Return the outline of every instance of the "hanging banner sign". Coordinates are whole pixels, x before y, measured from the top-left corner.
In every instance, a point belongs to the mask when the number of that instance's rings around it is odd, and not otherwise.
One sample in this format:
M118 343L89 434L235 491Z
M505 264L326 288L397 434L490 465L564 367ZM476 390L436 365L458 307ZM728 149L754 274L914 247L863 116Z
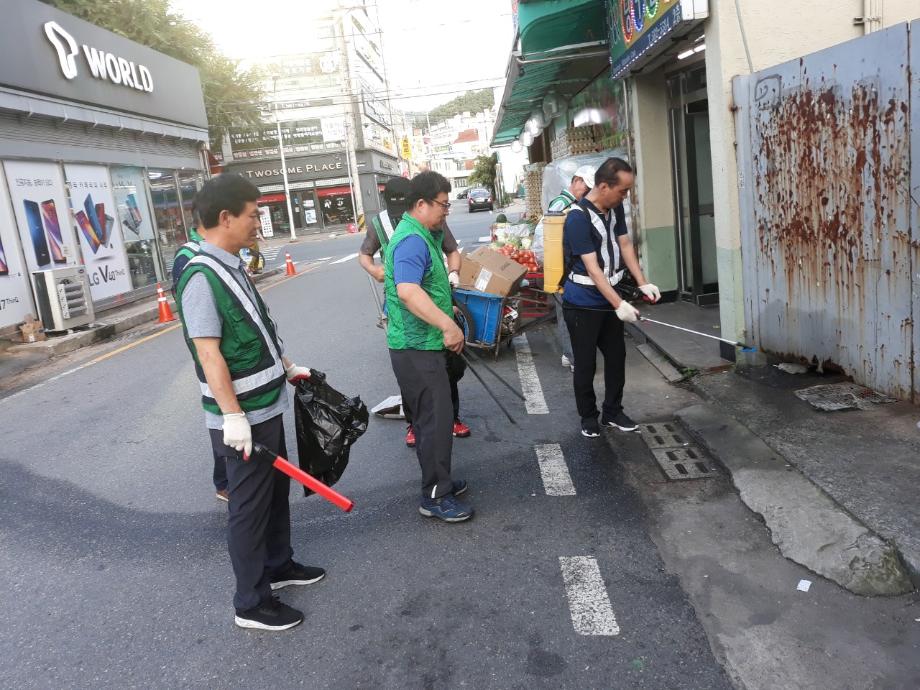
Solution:
M610 42L611 50L612 78L616 79L624 76L631 70L637 69L672 45L671 41L663 41L666 37L675 38L687 32L709 16L708 0L613 0L610 5Z

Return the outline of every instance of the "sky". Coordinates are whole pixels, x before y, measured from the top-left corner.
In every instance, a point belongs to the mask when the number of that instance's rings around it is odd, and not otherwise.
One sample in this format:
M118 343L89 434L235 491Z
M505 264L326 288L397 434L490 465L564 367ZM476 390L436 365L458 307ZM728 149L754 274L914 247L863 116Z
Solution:
M439 0L375 0L381 24L383 50L395 108L412 111L428 110L455 97L466 89L502 86L514 36L510 0L464 0L458 3ZM310 52L309 25L311 17L325 12L336 0L262 0L245 5L256 9L250 15L239 12L228 12L228 0L170 0L173 9L208 32L226 56L239 59L281 54Z

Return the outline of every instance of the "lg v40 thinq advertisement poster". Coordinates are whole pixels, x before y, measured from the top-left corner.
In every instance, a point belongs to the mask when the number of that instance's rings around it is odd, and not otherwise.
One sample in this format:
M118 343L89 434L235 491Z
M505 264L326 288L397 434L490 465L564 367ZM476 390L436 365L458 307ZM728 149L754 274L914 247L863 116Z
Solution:
M0 329L19 323L24 320L26 314L35 313L32 303L28 270L21 260L20 245L16 230L17 224L14 219L9 205L4 202L0 202ZM0 200L6 197L6 185L3 175L0 173ZM29 245L25 250L32 251Z
M28 272L53 269L76 264L78 260L70 227L67 199L59 166L52 163L21 161L6 161L4 165L11 200L18 227L20 240Z
M80 242L93 300L97 301L123 293L129 292L132 288L125 251L121 224L112 191L108 170L105 166L74 164L64 164L64 170L70 195L70 201L74 226Z

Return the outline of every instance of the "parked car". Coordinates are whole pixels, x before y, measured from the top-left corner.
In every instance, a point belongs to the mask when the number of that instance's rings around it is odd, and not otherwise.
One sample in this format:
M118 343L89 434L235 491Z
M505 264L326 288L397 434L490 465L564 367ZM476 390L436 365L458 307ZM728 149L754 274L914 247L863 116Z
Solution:
M470 190L466 189L457 193L455 198L458 200L466 199L469 191Z
M471 212L478 210L486 209L490 211L494 209L493 197L490 191L484 188L479 187L477 188L472 188L468 190L468 211Z

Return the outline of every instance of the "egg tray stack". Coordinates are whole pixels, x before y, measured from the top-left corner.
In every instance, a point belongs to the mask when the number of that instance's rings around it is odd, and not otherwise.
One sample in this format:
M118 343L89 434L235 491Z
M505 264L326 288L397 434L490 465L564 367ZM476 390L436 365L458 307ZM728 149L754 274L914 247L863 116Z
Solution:
M570 146L567 134L568 130L564 130L551 144L551 150L553 159L556 160L568 157L571 155Z
M588 126L567 128L565 137L569 151L568 155L572 156L595 152L597 150L601 148L601 141L604 135L603 127L598 125L590 125Z
M545 167L545 163L534 163L524 166L525 174L524 187L525 185L525 215L530 218L538 218L542 213L542 186L543 170Z

